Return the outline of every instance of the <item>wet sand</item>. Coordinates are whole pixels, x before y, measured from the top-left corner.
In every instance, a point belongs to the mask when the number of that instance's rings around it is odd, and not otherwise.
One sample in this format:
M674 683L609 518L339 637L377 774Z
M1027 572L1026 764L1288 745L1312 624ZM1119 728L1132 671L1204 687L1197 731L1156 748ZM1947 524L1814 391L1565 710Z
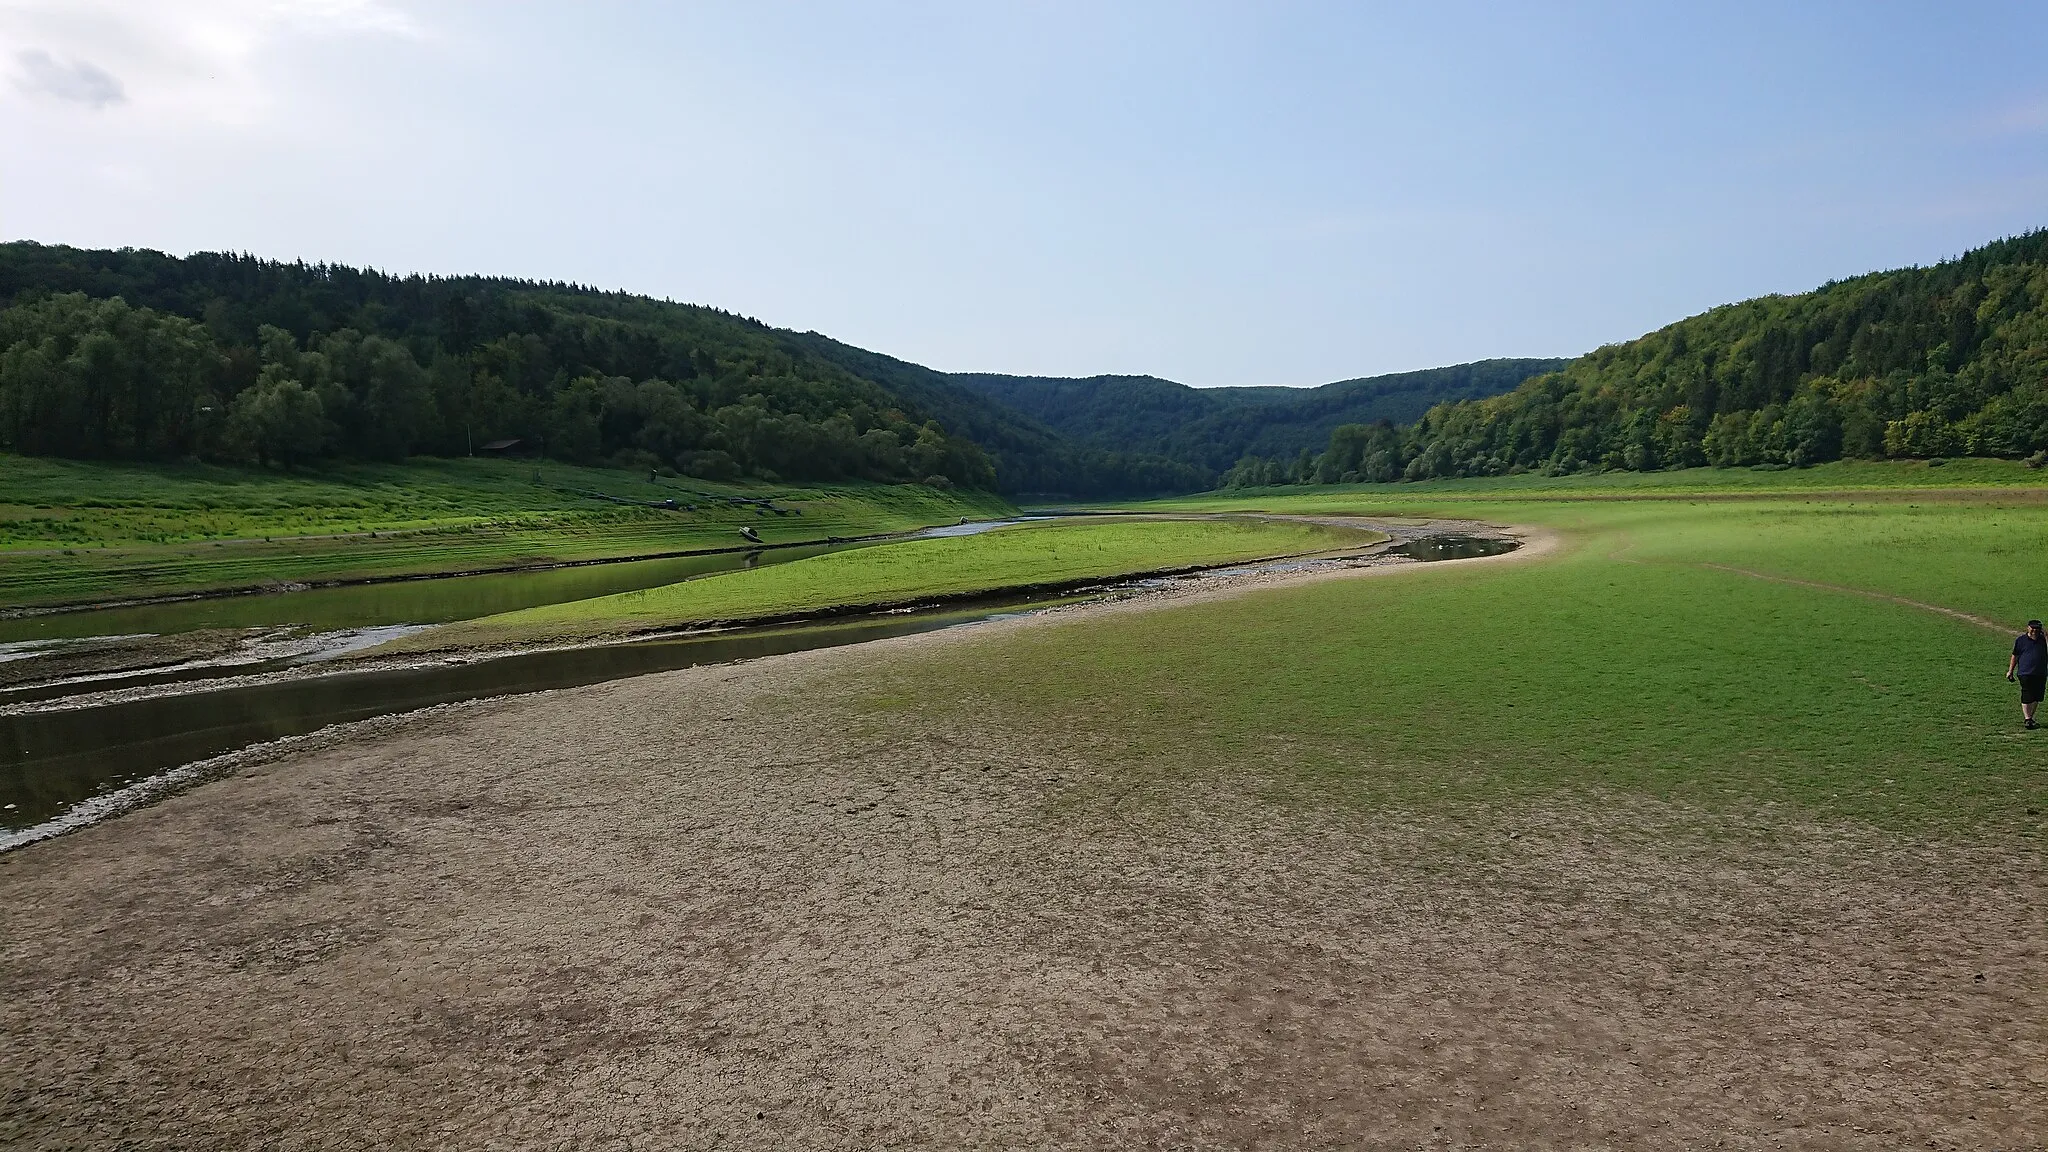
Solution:
M0 860L0 1145L28 1148L594 1148L1705 1146L1888 1148L2038 1147L2048 1133L2048 932L2039 859L1745 814L1738 823L1638 801L1362 817L1274 803L1257 763L1191 765L1184 793L1119 804L1084 736L998 715L970 731L912 710L879 718L856 707L863 672L939 644L994 645L1055 615L436 710L299 742L218 782ZM1144 599L1077 611L1147 611Z

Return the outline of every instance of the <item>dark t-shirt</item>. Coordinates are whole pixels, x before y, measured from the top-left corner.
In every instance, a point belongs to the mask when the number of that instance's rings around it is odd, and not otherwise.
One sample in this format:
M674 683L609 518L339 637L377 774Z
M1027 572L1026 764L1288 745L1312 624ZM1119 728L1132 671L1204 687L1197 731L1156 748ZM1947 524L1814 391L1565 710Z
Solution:
M2048 672L2048 635L2038 640L2024 633L2016 638L2013 651L2016 658L2015 675L2023 676L2039 675Z

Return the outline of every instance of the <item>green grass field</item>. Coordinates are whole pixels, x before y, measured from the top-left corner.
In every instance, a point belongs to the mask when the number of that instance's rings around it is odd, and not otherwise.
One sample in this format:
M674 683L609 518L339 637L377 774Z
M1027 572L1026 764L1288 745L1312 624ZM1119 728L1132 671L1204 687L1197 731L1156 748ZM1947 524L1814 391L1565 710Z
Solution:
M1819 491L1847 487L1844 468L1833 474L1735 473L1808 491L1757 492L1743 500L1626 498L1675 487L1632 476L1584 486L1586 499L1530 498L1497 482L1276 490L1174 500L1154 507L1462 516L1552 529L1564 542L1555 555L1507 564L1423 566L1153 612L1055 624L895 660L873 678L874 708L934 710L1035 731L1073 734L1099 763L1122 765L1104 787L1167 786L1201 772L1254 773L1305 802L1448 807L1502 799L1641 795L1701 805L1782 806L1788 812L1901 827L2042 835L2048 800L2048 731L2022 731L2013 687L2001 680L2013 632L2027 617L2048 615L2048 500L2039 492L1988 484L1975 494L1903 490L1880 468L1872 492ZM1931 609L1971 613L1997 626L1985 627Z
M1490 495L1520 499L1576 500L1702 497L1841 492L1906 495L1948 490L2037 489L2048 493L2048 470L2032 469L2017 461L1960 457L1942 462L1845 460L1804 468L1696 468L1655 472L1586 473L1556 476L1534 474L1374 485L1291 486L1201 494L1152 502L1147 506L1258 506L1278 498L1293 504L1319 500L1354 502L1360 494L1402 500L1465 502Z
M542 464L537 485L532 462L490 460L419 460L401 465L358 464L292 472L197 465L141 466L0 456L0 607L67 603L301 582L510 567L561 560L606 558L742 545L739 526L751 526L771 544L881 533L1004 514L1010 507L997 497L905 485L723 485L687 479L650 483L645 473ZM651 502L670 498L699 505L694 512L615 504L575 493L574 488ZM727 496L770 498L802 515L779 516L723 502Z
M734 622L865 606L896 605L920 600L1357 547L1383 538L1371 533L1298 522L1229 518L1213 520L1150 519L1019 524L968 536L916 540L815 557L760 570L728 573L656 588L539 607L451 625L375 651L413 650L618 635L714 622Z

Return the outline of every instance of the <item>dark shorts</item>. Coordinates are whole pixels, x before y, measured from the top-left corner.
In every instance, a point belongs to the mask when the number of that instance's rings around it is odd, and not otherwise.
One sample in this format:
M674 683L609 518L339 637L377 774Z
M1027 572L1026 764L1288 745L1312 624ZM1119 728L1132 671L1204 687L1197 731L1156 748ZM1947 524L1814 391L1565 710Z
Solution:
M2038 703L2044 699L2044 688L2048 688L2048 672L2029 675L2021 675L2016 678L2020 686L2022 703Z

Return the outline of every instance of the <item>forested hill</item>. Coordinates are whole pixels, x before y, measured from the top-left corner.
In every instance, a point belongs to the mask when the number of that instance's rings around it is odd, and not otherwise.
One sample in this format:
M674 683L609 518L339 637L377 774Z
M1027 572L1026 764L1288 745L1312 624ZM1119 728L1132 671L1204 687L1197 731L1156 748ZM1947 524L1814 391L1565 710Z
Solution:
M670 467L698 475L909 480L987 487L998 482L986 453L924 406L800 347L787 333L716 310L558 284L487 278L396 277L342 266L287 264L224 253L178 258L146 250L98 251L13 242L0 249L0 447L22 452L90 458L251 460L285 464L326 457L395 458L411 453L458 455L492 443L570 461ZM990 429L1021 422L962 390L948 403Z
M1302 389L1194 389L1149 377L1063 380L950 375L807 333L785 332L723 311L565 284L478 277L427 277L206 252L181 259L148 250L86 250L21 242L0 244L0 450L80 458L241 461L287 467L324 459L501 452L724 478L867 479L994 488L1013 495L1103 497L1204 489L1247 453L1296 457L1348 422L1410 419L1436 400L1497 393L1556 362L1498 361Z
M1323 449L1337 426L1383 421L1409 423L1440 402L1501 394L1537 374L1555 371L1568 362L1560 359L1498 359L1441 368L1343 381L1314 388L1261 387L1200 389L1150 376L1104 376L1079 379L954 373L950 379L977 391L1079 443L1095 449L1170 460L1212 479L1247 456L1291 459Z
M1027 494L1106 496L1193 490L1214 482L1214 472L1140 452L1080 444L935 371L809 334L783 331L718 310L569 285L497 278L396 276L338 265L287 264L241 255L89 250L24 243L0 244L0 450L88 458L237 460L285 465L331 457L380 458L493 450L590 463L671 468L699 476L935 481Z
M1765 297L1715 309L1626 343L1605 347L1501 396L1436 407L1411 429L1354 429L1322 471L1326 476L1377 479L1496 474L1517 470L1652 469L1705 464L1796 466L1844 457L1935 457L1959 455L2048 458L2048 229L1990 244L1944 263L1860 276L1799 295Z
M993 457L1007 493L1026 495L1116 495L1193 491L1213 486L1217 472L1138 448L1070 438L1033 413L1023 412L965 383L975 377L945 373L835 341L814 332L790 336L793 345L812 355L880 383L933 413L946 426L973 440Z

